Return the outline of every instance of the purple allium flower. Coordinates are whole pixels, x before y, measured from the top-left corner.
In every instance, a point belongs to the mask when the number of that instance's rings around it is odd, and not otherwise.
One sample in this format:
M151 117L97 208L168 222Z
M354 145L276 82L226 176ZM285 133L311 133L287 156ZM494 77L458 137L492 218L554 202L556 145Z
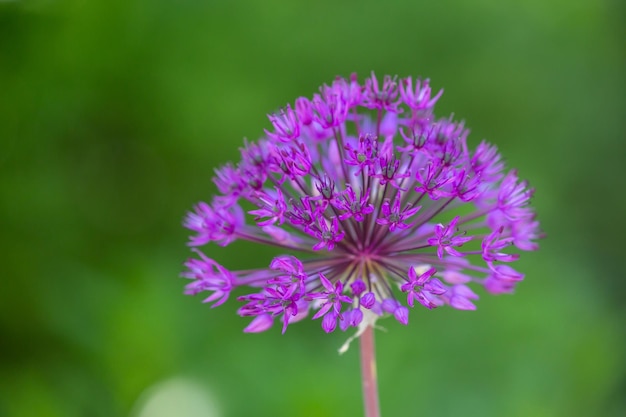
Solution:
M418 303L430 310L444 304L460 310L473 310L478 296L470 287L482 287L491 294L510 293L524 276L509 265L520 257L518 252L536 250L541 231L529 202L534 191L512 171L507 172L496 148L483 141L472 152L467 142L468 131L462 122L434 117L434 107L443 92L432 94L429 80L385 76L381 83L373 74L360 85L356 75L322 86L312 99L301 97L269 118L273 127L256 143L244 143L241 162L216 169L215 183L220 193L210 204L200 202L187 216L183 224L193 232L189 244L199 256L188 260L183 277L193 280L186 286L186 293L209 292L206 302L224 303L234 288L247 287L254 291L237 299L244 303L237 313L253 318L245 332L267 331L276 319L282 321L283 333L289 324L302 319L313 311L312 318L320 318L325 332L371 324L380 316L388 314L407 325L410 309ZM276 247L285 253L270 260L266 267L250 270L228 270L195 248L213 241L223 247L239 239Z

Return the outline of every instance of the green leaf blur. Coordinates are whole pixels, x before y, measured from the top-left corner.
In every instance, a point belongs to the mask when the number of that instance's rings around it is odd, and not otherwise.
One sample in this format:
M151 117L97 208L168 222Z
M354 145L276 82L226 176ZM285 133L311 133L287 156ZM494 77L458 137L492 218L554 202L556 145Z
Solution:
M524 255L518 266L527 276L514 296L482 296L476 312L414 308L407 328L389 320L380 323L389 329L377 335L382 412L384 416L569 417L626 415L626 352L623 264L626 230L626 76L626 9L616 0L495 1L344 1L286 2L276 1L112 0L106 1L0 0L0 416L209 416L212 402L221 416L359 416L362 412L357 350L339 356L336 351L350 334L323 335L319 321L303 321L281 335L278 327L258 336L241 333L248 321L237 317L235 299L215 310L182 293L184 280L177 277L189 252L181 220L195 202L211 198L213 168L236 157L243 138L257 139L269 125L264 115L302 95L311 96L320 84L355 71L363 78L371 72L430 77L434 88L446 89L436 111L441 117L453 112L472 129L471 145L485 138L499 147L508 162L537 189L534 202L547 235L540 251ZM228 248L211 247L206 251L230 268L268 264L272 250L236 243ZM165 406L146 404L157 396Z

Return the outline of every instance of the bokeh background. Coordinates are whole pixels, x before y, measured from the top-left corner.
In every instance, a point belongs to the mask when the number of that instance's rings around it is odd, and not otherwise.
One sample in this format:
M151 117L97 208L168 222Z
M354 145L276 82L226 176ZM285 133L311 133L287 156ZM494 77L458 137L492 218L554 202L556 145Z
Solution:
M319 0L314 2L153 0L63 1L1 1L0 15L0 416L357 416L362 414L357 348L340 357L336 352L349 334L324 335L317 320L292 326L284 336L277 327L263 334L243 335L247 320L236 317L237 301L212 310L195 298L182 296L181 265L189 254L181 219L194 203L211 198L213 168L236 157L243 138L257 139L269 125L265 115L301 95L311 96L321 84L356 70L362 79L371 72L430 77L435 88L446 88L436 113L464 119L472 130L469 142L476 145L483 137L498 145L508 162L537 189L534 202L547 235L539 252L525 254L518 265L528 276L514 296L482 296L477 312L415 309L406 328L388 319L377 339L382 410L384 416L568 416L626 416L626 368L624 242L626 231L626 28L624 3L618 0L438 1ZM272 252L244 245L207 249L227 267L267 264Z

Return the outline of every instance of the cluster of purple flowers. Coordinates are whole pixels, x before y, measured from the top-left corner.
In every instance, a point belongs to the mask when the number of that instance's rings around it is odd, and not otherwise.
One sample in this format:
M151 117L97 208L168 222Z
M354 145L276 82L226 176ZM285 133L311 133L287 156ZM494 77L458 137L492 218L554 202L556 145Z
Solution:
M408 306L414 307L415 301L429 309L446 304L456 309L473 310L478 296L469 286L477 284L493 294L510 293L525 276L510 266L520 255L506 250L513 247L523 251L536 250L540 233L533 209L528 204L533 191L512 171L506 172L497 148L483 141L472 152L466 143L468 132L463 123L434 117L433 108L443 91L433 94L428 80L385 76L382 83L373 75L360 85L355 74L348 79L338 78L330 85L324 85L312 99L301 97L269 118L273 127L256 143L244 143L239 164L228 164L216 170L215 183L221 194L208 203L198 203L183 224L194 232L189 243L198 256L187 261L183 276L191 280L185 293L209 292L205 302L224 303L236 287L251 287L256 292L238 297L243 304L238 313L253 318L244 331L261 332L271 327L275 319L281 320L284 333L288 324L303 319L313 310L313 319L322 318L322 328L327 332L371 323L378 317L390 313L401 323L408 324ZM228 270L195 248L211 241L223 246L240 239L281 248L286 254L273 259L267 267L251 270ZM256 206L246 213L241 204Z

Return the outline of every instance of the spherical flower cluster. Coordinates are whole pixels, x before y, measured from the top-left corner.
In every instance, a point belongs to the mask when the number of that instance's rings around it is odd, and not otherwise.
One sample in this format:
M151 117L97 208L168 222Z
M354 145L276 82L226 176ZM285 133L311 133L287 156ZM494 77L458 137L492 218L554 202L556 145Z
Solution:
M514 170L507 173L496 147L483 141L472 151L466 142L468 131L463 124L450 118L436 119L433 110L443 91L433 94L428 80L385 76L381 83L373 74L361 85L354 74L349 79L337 78L310 99L302 97L269 117L272 127L257 143L244 143L239 164L227 164L217 170L214 181L220 193L209 203L198 203L183 224L194 232L189 243L198 256L187 261L184 276L192 281L186 286L186 294L209 293L205 301L221 305L237 287L251 287L253 292L238 298L243 304L237 313L253 319L245 329L246 333L268 330L276 319L282 323L282 329L312 313L326 332L371 324L378 316L389 315L407 325L410 308L418 303L428 309L446 305L462 310L473 310L478 296L471 287L481 286L491 294L510 293L525 276L509 265L520 257L518 251L536 251L539 226L529 202L533 192ZM229 270L195 248L211 242L224 246L240 239L280 248L286 253L271 260L267 267L251 270ZM241 204L257 208L244 211Z

